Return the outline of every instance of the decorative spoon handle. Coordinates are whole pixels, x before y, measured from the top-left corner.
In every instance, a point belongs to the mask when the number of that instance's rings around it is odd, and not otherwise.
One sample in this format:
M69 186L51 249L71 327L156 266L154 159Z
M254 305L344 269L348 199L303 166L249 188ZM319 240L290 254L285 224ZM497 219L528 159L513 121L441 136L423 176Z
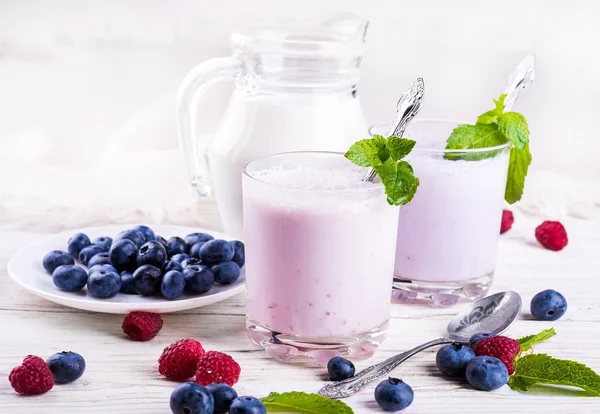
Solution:
M530 84L532 83L535 77L535 59L534 55L530 54L521 61L513 71L509 77L509 81L504 91L507 96L504 102L504 111L506 112L510 111L515 102L518 97L521 90L526 88Z
M443 337L428 342L403 353L394 356L378 364L368 367L352 377L345 380L329 384L322 388L319 392L320 395L333 399L344 398L354 395L357 392L365 385L380 378L385 376L408 358L428 348L443 344L458 342L447 337Z

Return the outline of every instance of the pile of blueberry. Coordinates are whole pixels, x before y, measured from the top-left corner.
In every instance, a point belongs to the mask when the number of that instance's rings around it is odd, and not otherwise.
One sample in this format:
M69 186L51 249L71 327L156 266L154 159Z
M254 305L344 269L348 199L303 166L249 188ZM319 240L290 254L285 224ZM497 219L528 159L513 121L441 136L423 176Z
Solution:
M56 250L47 253L43 259L43 268L52 275L54 284L60 289L72 292L80 291L87 285L88 294L98 298L111 298L119 293L152 296L160 293L167 299L177 299L185 292L196 295L208 292L214 284L225 285L233 283L238 279L245 262L244 244L240 241L230 241L215 239L207 233L191 233L184 238L174 237L166 240L147 226L138 226L132 229L123 231L113 239L109 237L100 237L91 241L87 235L80 233L74 235L68 240L67 252ZM75 264L75 259L89 270Z
M238 396L237 392L226 384L218 383L214 383L205 387L193 382L185 382L177 387L173 392L170 399L170 406L173 414L213 413L216 414L266 414L266 410L262 401L254 397L248 396Z

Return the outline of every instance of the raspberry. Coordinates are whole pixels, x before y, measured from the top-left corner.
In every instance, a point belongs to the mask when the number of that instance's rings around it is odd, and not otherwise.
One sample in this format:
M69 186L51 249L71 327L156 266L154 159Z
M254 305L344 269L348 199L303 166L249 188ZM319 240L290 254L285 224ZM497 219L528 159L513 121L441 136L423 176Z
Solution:
M54 377L46 362L42 358L35 356L29 355L24 358L22 365L13 368L9 375L9 381L17 393L28 395L42 394L52 389L54 385Z
M159 314L146 312L135 311L128 314L123 320L122 327L123 332L136 341L147 341L155 337L161 329L163 325L163 320Z
M193 339L188 338L179 340L165 348L159 359L159 372L168 379L178 381L183 381L195 375L198 365L199 359L205 352L200 342Z
M238 363L229 355L215 351L210 351L201 356L198 362L198 369L196 373L196 382L202 385L208 385L212 383L225 383L232 387L239 379L241 369Z
M568 243L568 239L566 230L560 222L556 221L545 221L535 229L535 233L536 239L547 249L555 251L561 251Z
M509 210L504 209L502 213L502 217L500 230L500 234L502 234L510 230L514 222L514 218L513 213Z
M494 357L502 361L508 370L509 375L514 374L514 358L520 351L520 345L516 340L503 336L496 336L481 340L475 345L474 349L476 356L489 356Z

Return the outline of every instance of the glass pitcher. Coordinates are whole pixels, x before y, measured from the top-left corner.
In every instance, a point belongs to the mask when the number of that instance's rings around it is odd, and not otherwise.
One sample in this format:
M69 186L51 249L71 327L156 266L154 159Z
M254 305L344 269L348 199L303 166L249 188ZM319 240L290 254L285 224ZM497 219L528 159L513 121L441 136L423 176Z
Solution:
M178 127L179 137L193 185L202 198L214 194L225 231L233 237L243 237L241 175L242 168L251 160L274 153L315 150L326 151L346 151L353 142L368 135L368 125L358 99L359 68L364 51L368 21L349 13L337 13L306 20L274 25L257 25L233 32L231 37L233 56L213 59L201 63L188 74L180 87L178 99ZM215 132L208 137L196 133L196 111L199 100L209 86L222 79L234 80L235 88L227 108Z

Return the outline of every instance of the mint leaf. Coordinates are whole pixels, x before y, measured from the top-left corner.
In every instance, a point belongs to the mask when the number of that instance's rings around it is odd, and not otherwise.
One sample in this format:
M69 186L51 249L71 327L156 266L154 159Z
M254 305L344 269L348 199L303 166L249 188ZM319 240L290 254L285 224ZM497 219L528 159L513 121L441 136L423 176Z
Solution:
M461 124L454 129L447 141L447 145L446 149L471 149L492 147L506 143L506 139L502 135L497 125L493 124L477 124L475 125Z
M407 139L390 136L387 140L386 146L389 150L390 155L394 161L399 161L410 153L414 147L417 141Z
M504 106L505 100L507 96L506 94L503 94L499 96L498 100L493 100L495 104L495 107L494 112L498 115L499 115L503 114L504 110Z
M517 341L521 346L520 352L522 353L529 350L535 344L546 340L556 335L554 328L549 328L551 329L546 329L537 334L524 337L517 339Z
M505 199L509 204L513 204L521 199L524 190L525 180L532 157L529 150L529 144L526 144L522 150L515 148L511 148L507 181L505 192Z
M357 165L364 167L374 167L382 164L379 154L380 149L385 147L385 139L381 136L384 140L383 146L380 146L381 142L377 139L364 139L354 143L346 153L345 157Z
M391 205L404 205L411 201L415 194L420 180L414 176L413 170L409 163L405 161L400 161L396 162L390 159L382 165L374 168L380 178L383 185L384 185L388 203Z
M487 124L496 123L498 119L498 117L495 111L494 110L486 112L478 117L476 123L479 124Z
M560 360L544 354L530 354L519 359L514 363L515 373L508 379L508 384L513 390L522 391L528 391L534 384L547 384L562 385L576 387L583 389L595 396L600 396L600 376L591 369L583 364L568 360Z
M310 394L302 392L273 393L266 397L262 399L267 412L305 413L306 414L353 414L353 410L346 404L340 400L335 400L316 394Z
M498 117L498 126L501 132L514 146L520 150L522 150L529 141L529 135L530 133L526 119L522 114L515 112L507 112Z

